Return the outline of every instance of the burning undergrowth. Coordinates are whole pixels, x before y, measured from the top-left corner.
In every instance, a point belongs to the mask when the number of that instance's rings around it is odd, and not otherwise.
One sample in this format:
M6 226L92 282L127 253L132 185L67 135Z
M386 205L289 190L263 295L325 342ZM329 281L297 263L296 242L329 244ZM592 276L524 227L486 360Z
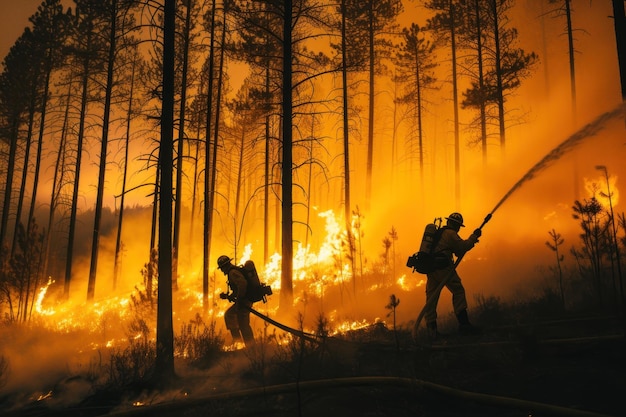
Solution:
M157 260L153 257L145 265L132 293L104 295L91 302L81 302L65 299L51 278L37 293L33 317L27 324L8 324L1 327L3 342L0 355L6 365L0 376L5 383L3 393L28 393L26 397L16 401L30 402L34 398L49 401L60 395L59 381L90 387L73 391L91 393L105 389L139 389L149 378L154 357L156 302L158 276L149 276ZM352 275L339 225L331 212L322 214L327 223L327 237L316 253L300 245L294 260L294 307L291 311L279 314L278 303L280 292L280 258L277 254L261 270L262 279L272 286L274 293L266 303L257 303L254 307L264 314L307 332L324 336L338 335L384 321L389 294L396 293L402 299L421 284L417 276L408 278L402 265L391 257L370 263L361 259L355 262L359 275ZM179 279L178 290L174 292L174 307L175 353L177 360L186 363L188 368L209 369L215 367L221 356L240 349L224 336L223 314L229 303L218 299L217 294L227 285L219 281L224 278L213 275L208 305L204 306L201 286L196 276L190 275ZM274 331L258 318L253 318L253 325L256 338L276 345L272 356L288 357L289 346L295 342L292 336ZM247 246L241 261L252 256L251 248ZM71 403L77 399L65 399Z

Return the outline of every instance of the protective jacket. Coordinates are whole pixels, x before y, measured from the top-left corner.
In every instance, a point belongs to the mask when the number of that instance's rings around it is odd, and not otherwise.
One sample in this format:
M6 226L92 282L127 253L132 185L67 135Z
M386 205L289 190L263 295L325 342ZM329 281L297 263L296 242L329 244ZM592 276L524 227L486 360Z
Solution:
M247 288L247 281L241 272L236 268L232 267L228 272L228 284L232 292L234 299L240 301L245 300Z
M453 256L454 254L457 258L473 248L478 241L478 238L473 234L470 235L468 239L462 239L456 231L450 227L444 226L441 230L441 236L433 252L444 255L450 266L454 263Z

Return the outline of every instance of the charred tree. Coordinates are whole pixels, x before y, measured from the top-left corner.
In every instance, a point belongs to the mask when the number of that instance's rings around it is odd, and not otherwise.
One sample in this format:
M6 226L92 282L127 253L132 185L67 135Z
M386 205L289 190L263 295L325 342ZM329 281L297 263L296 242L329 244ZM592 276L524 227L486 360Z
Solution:
M129 149L131 133L131 125L133 113L133 104L135 88L135 78L137 62L139 59L136 55L132 60L128 100L128 106L126 114L126 126L124 138L124 153L122 175L122 185L120 194L120 198L116 236L116 241L114 257L113 289L116 289L122 265L122 237L125 202L129 160Z
M512 91L520 87L522 80L529 77L538 59L537 55L533 52L527 53L521 48L517 47L518 39L518 30L509 25L509 13L514 5L514 0L491 0L489 19L491 29L490 43L493 47L487 49L488 61L493 63L487 74L487 101L496 108L494 114L498 128L499 143L503 156L506 148L506 131L507 113L505 109L506 100Z
M206 105L205 148L204 173L204 190L203 195L204 201L203 220L203 292L203 307L205 312L208 311L209 277L211 232L213 209L213 200L216 172L215 163L217 155L217 148L215 145L211 150L212 140L212 129L217 129L217 127L212 125L213 119L213 105L215 48L216 0L213 0L210 15L209 25L210 37L210 44L207 68L207 85Z
M39 88L39 78L38 71L33 73L33 78L31 83L30 102L27 113L27 130L24 147L23 156L23 163L21 171L21 183L19 189L19 195L17 200L16 217L15 225L22 223L22 211L26 189L26 184L29 171L29 162L34 126L34 122L36 110L37 92ZM10 258L14 257L17 247L18 227L15 227L14 230L10 253ZM41 153L41 146L38 146L38 157ZM39 163L36 163L36 175L38 172ZM33 62L34 69L38 67L37 63ZM39 156L37 162L41 161ZM35 203L33 200L33 207ZM34 54L36 57L38 54Z
M435 44L444 43L449 43L450 49L450 57L452 93L453 111L454 135L454 158L455 176L454 187L456 208L460 207L461 195L461 186L460 165L461 161L460 150L459 96L458 89L459 80L458 69L457 32L462 26L462 8L458 8L458 0L434 0L426 4L426 7L436 12L435 16L428 20L427 27L433 31L436 39Z
M40 113L35 166L28 221L27 230L30 230L30 225L34 220L41 166L41 162L48 109L52 72L60 66L65 56L64 45L68 36L69 22L69 12L63 12L63 6L60 0L47 0L39 6L37 13L29 19L33 26L33 32L37 39L38 45L36 54L41 54L41 65L42 91L39 97L40 101L39 108ZM49 228L44 234L50 234Z
M617 52L619 65L622 101L626 103L626 13L624 1L618 0L612 0L614 24L615 28Z
M293 46L292 42L293 4L291 0L284 1L282 44L283 60L281 89L282 93L282 150L282 159L281 172L282 176L281 225L282 234L281 247L282 252L280 306L284 310L290 311L293 304L293 175L293 130L293 87L292 72Z
M375 77L380 71L381 59L391 48L391 43L385 38L384 33L393 32L396 18L402 11L402 2L398 0L368 0L364 2L360 2L363 12L356 22L360 29L367 40L368 78L368 126L366 176L366 194L365 199L366 209L369 209L372 190L373 163L374 149L375 97L376 92Z
M198 190L200 174L200 155L202 130L205 125L206 109L206 101L203 97L205 88L206 76L203 70L199 77L199 86L197 96L193 101L191 105L190 128L195 128L195 137L189 143L190 149L189 153L192 157L193 166L190 215L189 230L190 241L194 242L196 234L195 227L196 216L198 213Z
M187 133L186 130L188 98L188 85L192 69L190 62L193 38L192 31L195 28L193 22L197 16L194 9L196 3L192 0L188 0L183 3L185 7L185 16L183 25L181 29L182 35L182 42L180 54L181 66L180 96L178 134L176 149L176 186L173 229L173 270L172 277L174 290L178 290L178 269L180 250L181 220L183 192L184 152Z
M103 15L108 14L107 23L109 35L108 40L108 55L106 59L106 81L104 87L105 91L102 130L100 141L100 152L98 178L92 245L87 293L87 300L94 300L99 247L100 231L103 203L105 178L109 137L109 126L111 114L111 101L113 93L114 81L114 72L116 53L118 32L118 0L112 0L103 4Z
M9 217L12 206L13 183L16 163L18 156L19 144L21 140L20 129L24 122L29 106L30 98L22 92L29 91L32 80L32 74L28 65L24 65L30 62L31 52L29 48L32 32L28 29L17 41L10 50L4 61L5 70L0 76L0 127L3 139L8 145L8 149L2 212L0 224L0 247L4 252L8 247L7 242Z
M45 235L43 250L43 263L42 274L49 274L51 244L57 211L62 202L61 195L66 182L68 181L67 162L68 157L67 150L67 142L69 126L73 84L72 83L73 77L70 73L67 89L66 99L64 105L63 119L60 131L60 136L55 163L50 198L47 231Z
M159 214L158 271L159 275L157 309L156 357L154 377L154 381L158 386L167 387L171 385L175 377L174 364L174 347L172 307L172 211L173 195L172 191L173 175L173 157L175 74L175 21L176 7L175 0L164 0L163 47L163 54L161 124L159 163L161 169L159 193Z
M466 97L462 102L462 108L468 108L477 109L478 115L472 123L480 131L477 141L480 144L484 165L487 161L487 110L485 78L484 34L485 18L485 14L483 3L479 0L467 1L465 12L467 16L463 33L464 45L475 53L474 60L468 59L468 67L473 67L476 69L468 74L472 79L471 86L462 94Z
M310 102L310 94L303 93L320 72L327 58L321 53L314 53L304 46L307 40L319 36L315 31L325 19L325 4L314 0L302 0L285 2L270 0L238 6L235 10L242 36L246 41L243 50L246 62L257 68L267 69L267 57L273 57L271 76L276 86L275 95L280 98L280 114L281 118L280 139L280 217L279 221L281 234L280 238L282 255L280 309L291 309L293 300L293 240L294 170L300 165L294 162L293 147L300 144L294 136L295 118L301 116L300 111L294 112L294 107L301 109ZM273 40L269 45L262 42L268 38Z
M64 288L64 297L69 297L70 284L72 278L74 249L76 233L79 191L83 146L86 139L86 131L88 102L92 100L90 88L92 83L91 79L99 65L99 52L103 46L98 43L98 6L90 0L81 0L77 5L75 14L71 50L74 57L80 81L80 87L78 132L76 138L75 157L74 162L72 199L70 211L68 245L67 249Z
M506 141L506 120L511 117L505 110L506 101L511 92L520 87L523 79L528 77L537 60L537 56L534 52L528 53L517 46L518 36L517 30L510 26L508 15L514 4L513 0L491 0L485 5L477 4L474 10L474 17L479 16L475 23L475 28L481 28L475 33L476 38L478 73L478 81L473 81L472 86L465 91L463 105L467 108L480 108L481 143L485 158L488 133L487 125L495 125L500 148L504 156Z
M340 17L339 29L340 37L340 44L336 45L331 43L332 47L339 50L341 79L342 123L343 175L344 215L346 233L348 237L348 243L353 241L352 230L351 185L350 146L351 140L350 123L351 119L349 98L351 87L349 83L349 73L363 70L365 66L365 57L363 53L366 49L359 44L363 42L362 36L358 36L356 21L360 14L358 3L351 0L342 0L338 10ZM355 260L354 246L349 244L349 255L351 270L355 270L354 258Z
M434 55L434 45L425 38L423 29L413 22L412 26L402 29L401 42L394 60L397 69L396 78L405 88L404 93L397 98L399 102L407 104L415 122L418 142L417 152L419 159L420 176L423 187L424 175L424 146L423 111L425 106L427 91L434 89L436 80L433 70L437 66Z
M350 163L350 144L349 123L348 80L348 64L347 59L348 55L347 44L346 0L342 0L341 5L341 58L342 94L342 121L343 143L344 179L344 216L346 224L346 233L351 234L351 198ZM354 254L351 254L351 258L354 259ZM354 270L354 265L352 262L352 270Z
M550 13L557 17L565 17L565 32L568 42L568 50L569 66L570 82L571 110L573 123L576 124L576 110L577 106L576 99L576 82L575 59L575 41L574 34L575 30L573 24L572 17L573 9L571 4L571 0L549 0L549 2L558 6L553 10Z

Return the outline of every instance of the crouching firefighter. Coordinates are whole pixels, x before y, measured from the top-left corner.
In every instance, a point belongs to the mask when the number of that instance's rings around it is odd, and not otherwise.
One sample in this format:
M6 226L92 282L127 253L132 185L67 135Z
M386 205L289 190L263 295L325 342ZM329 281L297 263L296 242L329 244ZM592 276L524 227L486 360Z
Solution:
M228 300L234 304L228 308L224 314L225 324L233 338L233 342L243 341L247 348L255 344L253 331L250 325L250 309L253 303L246 298L247 285L247 281L241 271L231 263L232 259L227 256L223 255L217 259L218 267L227 277L227 284L229 288L229 293L221 293L220 298Z
M479 333L479 329L471 324L468 317L465 290L457 271L453 258L454 254L457 258L474 247L481 235L481 228L477 229L465 240L460 237L458 233L461 227L464 227L462 214L455 212L446 217L446 225L437 230L438 235L434 242L433 252L444 259L434 271L427 273L426 296L426 302L424 316L429 335L433 338L437 336L437 306L442 288L441 283L446 280L445 286L452 294L453 309L459 324L459 330L461 334L474 334Z

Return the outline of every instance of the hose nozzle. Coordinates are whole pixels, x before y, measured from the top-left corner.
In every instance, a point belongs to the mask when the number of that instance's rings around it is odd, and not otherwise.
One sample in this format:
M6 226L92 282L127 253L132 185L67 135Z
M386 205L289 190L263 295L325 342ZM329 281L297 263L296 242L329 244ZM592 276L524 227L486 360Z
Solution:
M492 213L489 213L485 218L483 222L479 228L482 229L485 224L491 219L492 215Z

